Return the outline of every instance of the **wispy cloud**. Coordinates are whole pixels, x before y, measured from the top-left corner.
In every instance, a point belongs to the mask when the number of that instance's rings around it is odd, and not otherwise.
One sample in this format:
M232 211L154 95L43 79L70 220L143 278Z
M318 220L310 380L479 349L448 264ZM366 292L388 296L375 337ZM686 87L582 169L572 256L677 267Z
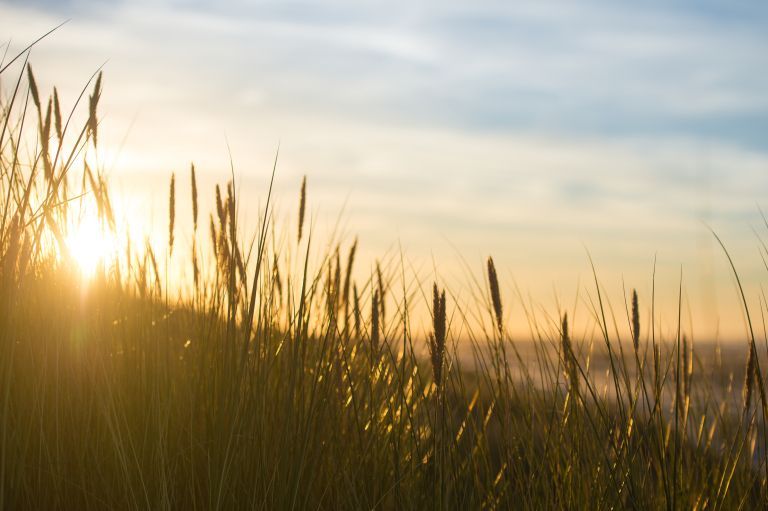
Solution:
M106 140L120 141L135 117L136 122L116 174L126 181L135 170L167 172L194 159L203 171L226 166L225 133L233 149L246 192L258 193L255 176L268 166L278 140L282 140L281 170L286 181L309 172L314 198L330 208L350 194L351 225L375 250L399 237L422 255L447 239L468 250L481 246L540 276L583 259L583 243L604 252L609 272L658 250L679 261L701 266L704 221L734 233L733 243L747 248L755 240L749 228L761 222L756 205L768 195L768 31L768 9L756 3L704 2L440 2L144 2L47 1L0 3L0 32L11 36L16 49L69 16L73 21L34 50L32 58L43 86L55 83L70 101L93 70L108 58L103 109ZM642 275L648 269L630 265L627 274Z
M197 87L209 84L219 93L260 82L264 96L281 108L332 110L335 115L356 115L440 125L451 124L461 129L530 130L624 135L677 133L721 139L737 144L767 147L755 134L768 125L768 78L759 63L768 50L768 38L762 28L768 17L763 10L729 18L698 8L582 3L576 8L569 3L504 5L490 2L467 6L449 2L438 7L408 3L391 5L330 2L320 7L313 3L152 3L72 1L49 11L48 18L72 15L83 29L60 37L76 48L97 50L113 58L124 54L137 69L166 65L171 60L179 76L200 72Z

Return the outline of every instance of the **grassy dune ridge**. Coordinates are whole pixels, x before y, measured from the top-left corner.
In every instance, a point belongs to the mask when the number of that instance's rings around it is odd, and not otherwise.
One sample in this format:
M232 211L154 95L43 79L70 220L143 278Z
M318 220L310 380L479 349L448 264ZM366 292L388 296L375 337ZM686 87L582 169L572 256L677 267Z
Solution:
M473 309L459 308L449 289L407 278L401 264L378 264L367 281L354 280L356 241L316 240L305 216L309 191L302 182L297 223L284 230L274 224L269 196L254 234L238 227L238 194L232 181L211 190L197 190L195 171L170 177L167 246L160 250L144 240L120 239L116 255L105 258L90 278L83 276L69 241L83 210L93 209L105 233L117 231L106 177L90 164L97 151L102 74L95 75L72 110L87 112L85 124L76 127L54 89L50 98L37 88L25 54L0 73L5 91L0 107L0 411L0 507L10 509L657 509L757 509L768 500L766 439L765 346L753 337L743 350L745 361L733 372L716 358L702 357L682 327L671 338L661 338L655 325L641 326L640 309L653 310L653 298L627 293L629 336L621 336L595 278L596 303L590 321L595 335L576 338L564 311L551 311L558 327L536 329L542 337L524 347L509 337L495 266L489 257ZM409 311L425 297L433 319L427 340L414 337ZM181 243L177 225L181 215L192 215L191 246ZM169 284L169 259L187 266L186 281ZM213 193L217 207L209 214L198 210L198 193ZM192 211L176 211L176 196L190 193Z

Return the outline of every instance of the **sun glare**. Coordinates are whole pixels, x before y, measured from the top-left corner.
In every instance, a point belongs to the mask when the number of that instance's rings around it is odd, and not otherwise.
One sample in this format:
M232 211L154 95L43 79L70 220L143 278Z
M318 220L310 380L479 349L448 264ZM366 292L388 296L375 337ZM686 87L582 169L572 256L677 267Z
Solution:
M70 256L84 278L89 278L93 277L99 266L113 257L116 250L116 243L115 236L102 223L96 215L85 215L70 231L66 239L67 248Z

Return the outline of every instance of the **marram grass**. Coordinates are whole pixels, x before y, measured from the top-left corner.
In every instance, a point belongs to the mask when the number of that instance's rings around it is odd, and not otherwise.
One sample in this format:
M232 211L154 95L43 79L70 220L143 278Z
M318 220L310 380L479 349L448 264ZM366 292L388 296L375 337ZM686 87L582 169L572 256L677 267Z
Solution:
M162 249L131 239L87 281L78 276L65 239L81 207L94 205L106 229L115 227L105 176L87 163L96 160L101 73L89 87L87 114L85 125L78 128L63 113L57 90L47 103L24 59L1 73L12 89L0 108L0 436L0 506L4 509L686 509L760 509L766 504L766 402L760 349L753 336L749 339L743 389L713 383L729 369L703 363L692 337L660 338L657 327L641 338L640 316L654 304L632 292L631 334L625 339L608 327L601 295L588 322L598 336L578 335L564 311L554 311L555 326L538 325L539 337L530 344L512 340L503 313L503 289L491 258L475 305L459 307L453 294L437 283L422 283L391 263L376 262L368 280L355 280L356 244L318 241L304 222L307 199L306 179L301 182L297 235L281 236L272 220L271 188L255 234L238 232L238 197L233 183L215 187L215 211L209 215L210 240L198 233L198 191L194 165L190 169L191 211L177 211L175 174L170 180L168 246ZM424 339L413 334L411 311L430 288L432 327ZM194 225L187 260L177 220L187 214ZM188 267L189 282L169 283L168 260ZM317 246L330 246L317 265L309 264Z

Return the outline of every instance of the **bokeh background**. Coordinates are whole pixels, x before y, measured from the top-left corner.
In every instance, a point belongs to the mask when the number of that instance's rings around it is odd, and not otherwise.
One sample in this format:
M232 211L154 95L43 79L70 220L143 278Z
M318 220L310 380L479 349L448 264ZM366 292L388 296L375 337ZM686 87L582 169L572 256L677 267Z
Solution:
M767 271L762 260L760 237L768 238L759 207L768 208L768 5L757 2L376 2L52 1L0 1L0 49L12 55L65 19L70 21L34 48L30 59L42 90L57 86L66 111L90 77L103 64L105 74L98 166L109 174L123 217L137 230L157 224L155 236L164 236L169 173L186 178L190 162L195 162L202 187L229 179L231 157L247 223L253 220L263 201L276 149L280 147L276 188L280 218L294 224L301 176L308 175L310 208L318 232L331 230L338 222L347 242L359 236L362 272L370 271L376 258L399 260L401 251L410 274L430 282L436 276L456 290L457 301L471 302L469 268L479 276L486 256L494 255L518 336L527 335L523 311L514 289L541 310L587 302L594 288L587 250L618 313L624 314L623 288L637 287L644 305L650 300L653 264L657 259L657 308L670 331L676 329L678 286L682 269L684 322L697 339L742 339L744 320L727 264L707 226L716 230L731 250L752 302L759 303ZM9 94L9 77L2 76L3 94Z

